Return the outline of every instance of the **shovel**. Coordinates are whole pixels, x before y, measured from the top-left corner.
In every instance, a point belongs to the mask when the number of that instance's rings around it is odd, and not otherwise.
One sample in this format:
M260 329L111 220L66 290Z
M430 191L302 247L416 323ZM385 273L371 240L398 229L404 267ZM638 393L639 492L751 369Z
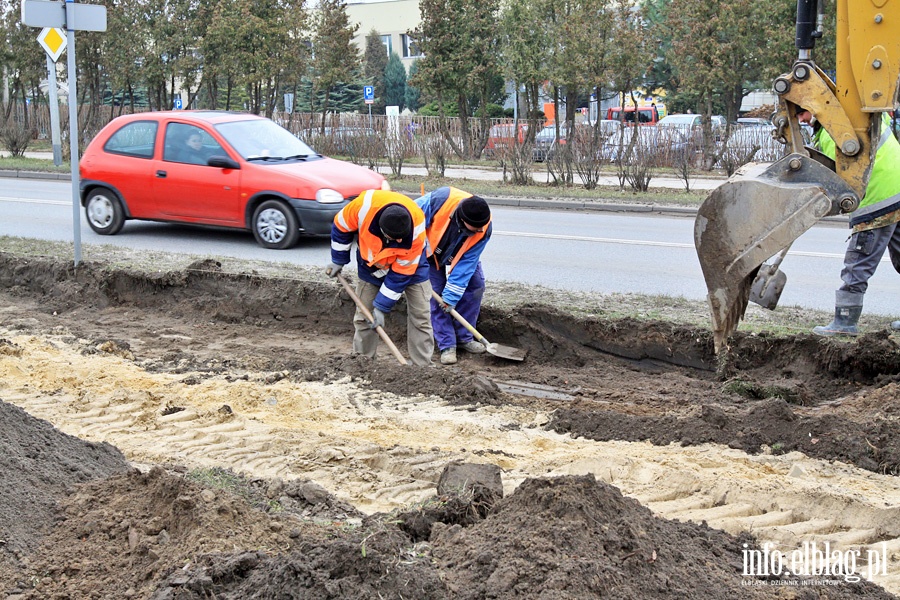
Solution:
M371 313L365 306L346 280L339 272L336 277L363 315L371 324L375 321ZM375 329L379 335L400 363L402 365L408 365L407 361L399 351L382 327L378 325Z
M769 310L775 309L787 280L785 273L779 270L779 266L789 250L790 244L778 256L771 264L762 264L757 274L751 285L749 300Z
M468 330L474 336L476 340L484 344L488 353L505 359L517 361L523 361L527 352L517 348L491 343L482 335L454 309L450 309L449 314ZM432 290L432 295L434 299L440 303L443 303L442 297Z

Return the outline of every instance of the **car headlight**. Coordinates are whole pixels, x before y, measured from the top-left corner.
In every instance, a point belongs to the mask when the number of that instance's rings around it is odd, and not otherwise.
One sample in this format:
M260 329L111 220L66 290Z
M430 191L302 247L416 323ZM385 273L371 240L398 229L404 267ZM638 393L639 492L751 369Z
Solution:
M390 191L391 189L390 183L389 183L387 179L384 179L381 185L381 190L386 191Z
M316 192L316 201L323 204L341 203L344 199L343 195L334 189L323 188Z

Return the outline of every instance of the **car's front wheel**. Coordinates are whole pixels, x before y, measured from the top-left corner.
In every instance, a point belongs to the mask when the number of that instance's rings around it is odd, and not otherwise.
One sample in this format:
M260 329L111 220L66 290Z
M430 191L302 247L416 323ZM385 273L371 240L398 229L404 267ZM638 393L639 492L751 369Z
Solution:
M125 215L120 201L110 189L99 188L91 191L85 204L85 213L89 226L99 235L114 235L122 229L125 221Z
M299 237L299 226L296 214L291 206L280 200L272 200L263 201L254 212L252 220L252 228L255 239L262 247L272 249L288 249L295 245Z

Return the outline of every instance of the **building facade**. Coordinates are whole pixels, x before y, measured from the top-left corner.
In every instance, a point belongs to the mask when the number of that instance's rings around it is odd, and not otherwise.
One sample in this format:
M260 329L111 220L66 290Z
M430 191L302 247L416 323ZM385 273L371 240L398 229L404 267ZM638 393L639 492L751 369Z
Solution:
M415 42L407 32L414 30L420 24L420 13L418 0L347 0L346 5L347 13L352 23L360 24L354 40L361 52L365 51L366 38L373 29L381 35L389 56L391 52L397 53L408 72L413 62L421 56Z

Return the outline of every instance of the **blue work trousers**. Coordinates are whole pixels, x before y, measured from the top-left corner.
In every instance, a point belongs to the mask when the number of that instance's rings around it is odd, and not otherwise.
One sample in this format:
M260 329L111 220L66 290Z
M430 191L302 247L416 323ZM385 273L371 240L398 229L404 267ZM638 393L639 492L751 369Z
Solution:
M448 313L443 312L439 303L432 296L431 303L431 317L435 340L440 351L472 341L474 337L469 331ZM464 293L455 307L462 317L475 328L480 311L481 303L485 288L485 282L481 263L479 262ZM438 269L430 263L429 275L432 288L440 297L446 283L446 269Z
M845 255L841 278L843 282L837 293L837 305L862 305L862 298L868 287L868 281L875 272L886 250L888 251L894 268L900 273L900 223L893 223L882 227L852 234Z

